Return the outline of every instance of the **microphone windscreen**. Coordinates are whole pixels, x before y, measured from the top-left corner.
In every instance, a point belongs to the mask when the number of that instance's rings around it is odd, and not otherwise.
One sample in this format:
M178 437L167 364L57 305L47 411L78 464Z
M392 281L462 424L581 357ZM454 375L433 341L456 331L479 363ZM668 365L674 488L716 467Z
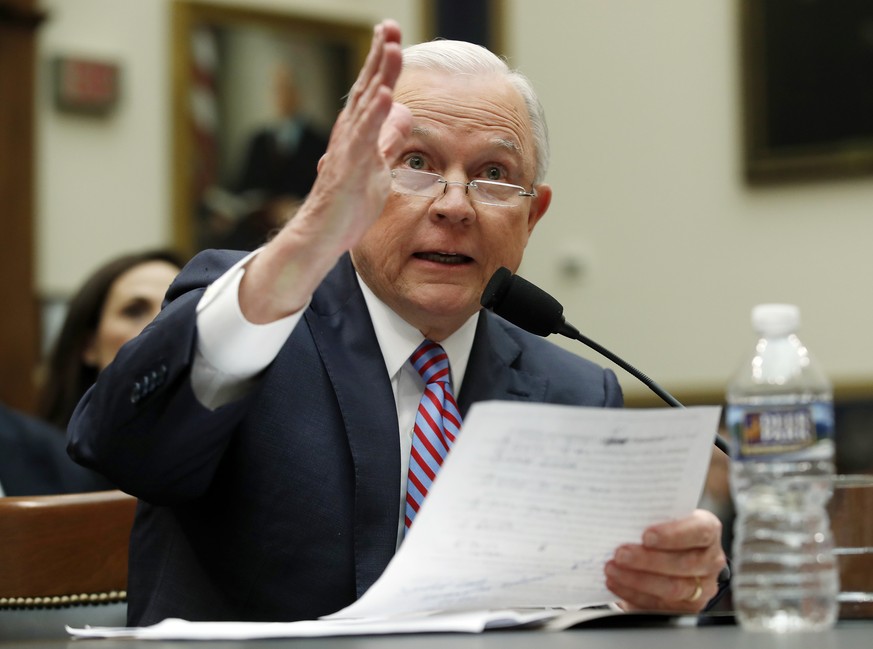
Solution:
M564 322L562 305L553 297L543 290L505 268L500 268L495 272L482 295L481 304L512 323L536 335L545 336L558 332Z
M495 305L502 303L512 281L512 273L507 267L500 267L494 273L487 284L482 294L480 301L481 306L490 309L495 308Z

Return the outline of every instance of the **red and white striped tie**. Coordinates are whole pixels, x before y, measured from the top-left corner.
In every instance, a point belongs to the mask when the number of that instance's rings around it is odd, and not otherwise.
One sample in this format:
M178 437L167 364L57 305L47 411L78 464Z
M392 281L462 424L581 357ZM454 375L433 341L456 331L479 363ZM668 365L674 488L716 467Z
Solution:
M422 504L442 463L460 430L461 418L452 390L448 358L441 346L429 340L425 340L410 357L410 361L425 381L426 386L416 414L409 465L406 502L405 524L407 531Z

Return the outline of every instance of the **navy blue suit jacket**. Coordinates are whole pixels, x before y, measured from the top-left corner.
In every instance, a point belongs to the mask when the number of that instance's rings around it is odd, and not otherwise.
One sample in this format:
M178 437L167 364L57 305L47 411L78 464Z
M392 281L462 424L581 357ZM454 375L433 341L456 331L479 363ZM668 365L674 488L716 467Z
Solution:
M188 374L196 340L195 308L205 286L240 257L226 251L206 251L192 260L170 289L164 311L138 338L126 345L78 407L70 427L70 452L79 462L100 469L122 489L141 498L130 546L129 621L133 625L151 624L171 615L189 619L286 620L311 619L338 610L358 598L381 574L395 551L400 499L400 456L396 410L390 382L365 303L348 256L342 258L314 295L301 321L249 396L211 412L193 396ZM614 374L515 327L491 313L482 312L458 402L463 415L476 400L495 399L620 407L621 392Z
M48 423L0 404L0 483L6 496L30 496L73 493L114 489L113 485L101 476L74 463L66 453L64 432Z

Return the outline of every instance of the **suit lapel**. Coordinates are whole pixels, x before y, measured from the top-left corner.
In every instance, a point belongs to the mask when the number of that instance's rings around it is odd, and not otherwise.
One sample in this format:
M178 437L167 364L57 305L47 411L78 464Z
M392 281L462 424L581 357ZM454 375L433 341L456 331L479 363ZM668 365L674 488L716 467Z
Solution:
M364 299L359 287L349 257L344 256L315 294L306 318L328 375L333 385L346 430L355 472L355 530L356 590L359 598L381 574L396 550L400 489L400 455L396 407L390 382Z
M470 406L476 402L486 400L541 401L545 396L549 378L518 369L523 353L521 346L513 340L501 324L498 318L488 311L482 310L480 315L470 357L459 398L459 406L462 416L465 416Z

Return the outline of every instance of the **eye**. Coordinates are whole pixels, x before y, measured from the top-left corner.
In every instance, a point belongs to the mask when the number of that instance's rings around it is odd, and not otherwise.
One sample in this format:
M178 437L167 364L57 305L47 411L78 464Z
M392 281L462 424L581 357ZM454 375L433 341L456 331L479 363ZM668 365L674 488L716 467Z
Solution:
M503 182L501 181L505 181L506 175L504 171L501 167L494 165L484 168L484 173L481 174L481 178L485 180Z
M122 307L121 314L125 317L132 320L145 318L150 316L152 309L152 305L147 300L141 299L137 299Z
M404 163L408 168L416 170L425 170L426 166L426 163L423 157L419 154L410 154L405 157Z

